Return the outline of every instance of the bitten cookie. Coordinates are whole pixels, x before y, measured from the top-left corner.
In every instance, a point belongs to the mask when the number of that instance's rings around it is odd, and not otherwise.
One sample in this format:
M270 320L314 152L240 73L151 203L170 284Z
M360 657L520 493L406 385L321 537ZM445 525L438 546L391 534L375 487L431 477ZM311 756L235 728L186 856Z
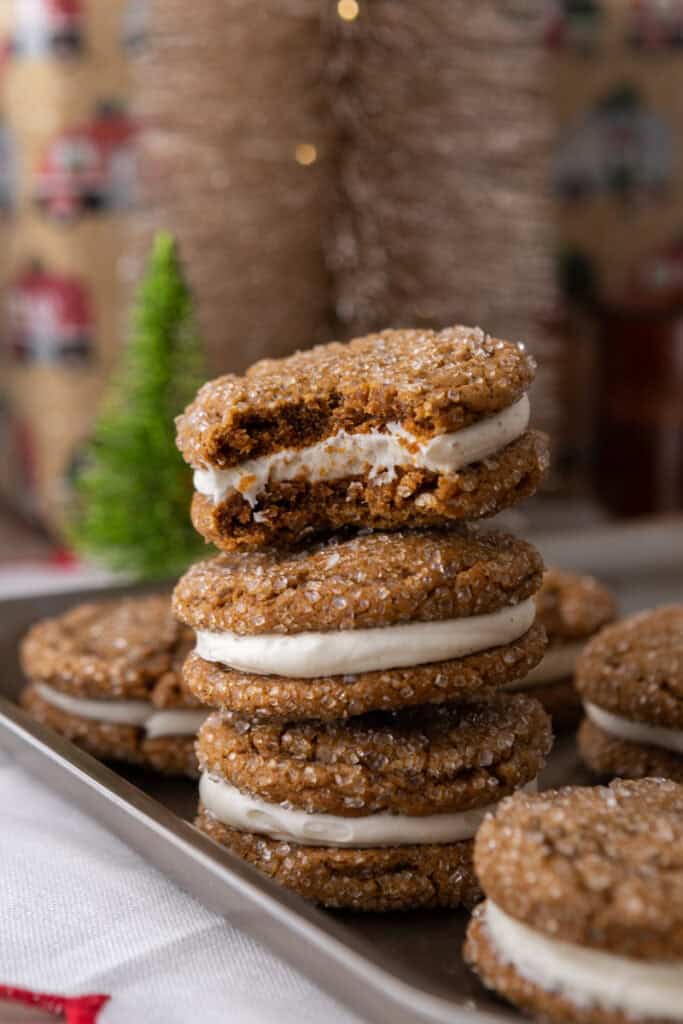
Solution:
M551 744L550 722L538 702L520 695L506 695L480 705L425 708L399 713L378 713L344 723L236 726L215 712L200 730L197 747L201 768L199 829L307 899L327 906L377 911L430 907L472 906L480 894L471 866L472 838L487 809L514 789L534 784Z
M83 604L56 618L40 621L28 632L21 645L22 668L30 681L21 694L22 705L35 717L99 758L142 763L164 772L197 775L194 741L197 729L207 715L183 684L181 666L193 643L192 633L173 618L169 595L117 599Z
M637 614L606 628L587 646L578 662L576 679L586 716L579 732L579 748L582 758L591 770L601 777L619 776L633 778L657 775L683 782L683 606L677 605Z
M486 985L522 1009L542 1018L579 1024L635 1024L683 1020L683 787L668 780L648 779L639 781L615 781L608 787L585 788L571 787L534 796L518 794L502 802L477 833L474 856L475 868L487 900L476 909L468 931L464 956Z
M616 614L616 603L608 589L591 576L579 575L553 568L546 571L542 585L536 596L537 620L545 629L549 644L543 659L525 678L508 685L511 690L530 693L540 701L551 716L555 730L574 728L582 718L582 705L574 686L573 678L576 662L587 641L601 628L613 620Z
M205 384L177 423L178 447L195 472L194 525L205 538L225 550L275 543L292 543L312 532L329 532L347 526L383 528L430 525L491 515L533 493L547 466L548 454L545 436L528 430L529 404L526 394L535 373L534 361L519 345L486 336L479 328L458 327L441 330L389 330L344 344L330 343L283 359L258 362L243 377L228 375Z
M542 559L531 546L506 534L463 529L364 533L344 540L335 539L287 551L281 549L225 554L192 567L175 588L174 606L177 617L197 632L197 646L184 667L188 689L204 703L257 720L334 720L371 711L478 698L527 673L540 661L545 645L544 631L536 625L533 595L542 582Z

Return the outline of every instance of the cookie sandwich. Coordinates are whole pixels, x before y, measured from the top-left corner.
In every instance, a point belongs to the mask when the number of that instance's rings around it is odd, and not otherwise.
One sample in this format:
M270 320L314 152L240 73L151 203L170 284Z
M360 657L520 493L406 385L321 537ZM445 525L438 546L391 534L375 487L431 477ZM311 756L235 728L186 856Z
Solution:
M225 553L190 568L174 591L174 614L196 633L196 647L184 666L186 687L203 703L251 721L333 721L374 711L481 698L531 671L543 655L546 640L542 627L535 624L534 594L541 584L543 563L533 546L504 533L461 527L455 530L430 529L338 537L285 549Z
M576 574L553 568L546 571L542 585L535 598L537 610L536 621L544 627L548 638L548 645L542 661L525 678L507 685L512 690L530 693L539 700L551 716L555 730L568 729L577 726L582 717L582 705L574 685L574 674L577 660L588 640L616 617L616 602L607 588L591 576Z
M579 749L584 762L600 777L620 776L630 778L660 775L683 783L683 605L672 605L634 615L606 628L587 646L578 663L577 686L584 705L585 717L579 732Z
M505 795L517 789L533 789L551 743L550 723L538 702L521 695L504 695L482 704L422 708L400 713L376 713L342 722L236 725L216 711L200 729L197 750L202 771L198 827L210 837L310 901L327 906L369 911L404 910L421 907L472 906L481 895L472 867L472 839L485 814Z
M491 515L535 492L549 461L545 436L529 429L528 389L536 372L534 362L520 345L490 337L479 329L459 326L441 330L388 330L349 342L322 345L284 359L259 361L243 376L227 375L203 385L195 400L177 420L177 442L186 461L195 469L192 520L201 535L223 550L293 542L314 532L331 532L347 526L382 528L434 525Z
M607 787L570 787L537 795L516 794L503 802L477 833L474 856L477 875L487 898L477 907L469 926L464 956L485 984L519 1008L543 1019L579 1024L648 1024L683 1020L683 786L665 779L617 780Z
M57 617L41 621L32 627L21 644L21 665L29 681L21 695L21 704L36 718L101 759L111 759L147 765L161 772L196 775L197 769L194 744L196 733L207 712L186 689L182 680L182 664L193 643L193 633L174 619L168 595L116 599L82 604Z

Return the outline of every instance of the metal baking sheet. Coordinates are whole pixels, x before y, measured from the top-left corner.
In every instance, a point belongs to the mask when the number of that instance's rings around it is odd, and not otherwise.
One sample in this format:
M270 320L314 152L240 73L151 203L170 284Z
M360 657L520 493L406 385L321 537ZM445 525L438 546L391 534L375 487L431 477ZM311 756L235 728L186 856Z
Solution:
M58 613L81 600L96 597L96 592L0 602L0 742L29 770L111 830L182 887L214 911L221 912L233 924L251 933L365 1020L381 1022L452 1021L502 1022L519 1016L484 990L461 962L460 951L467 920L465 913L443 911L363 915L317 910L270 881L198 832L190 823L196 808L196 785L186 780L167 780L142 771L106 767L45 727L31 721L14 702L22 682L17 657L17 640L34 620ZM612 550L610 579L626 611L683 598L683 542L683 528L672 535L667 573L658 564L656 573L645 573L642 563L644 537L622 544L623 552L616 560ZM542 780L544 786L588 781L578 765L572 738L558 743ZM556 548L553 560L580 567L580 548ZM637 560L637 572L629 572L629 547ZM655 544L663 543L658 531Z

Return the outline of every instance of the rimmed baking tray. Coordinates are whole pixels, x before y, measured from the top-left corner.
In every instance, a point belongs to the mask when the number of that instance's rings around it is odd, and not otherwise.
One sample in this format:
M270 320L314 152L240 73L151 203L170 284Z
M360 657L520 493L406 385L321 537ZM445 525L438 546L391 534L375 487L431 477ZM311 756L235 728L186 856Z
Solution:
M318 911L275 884L197 831L190 823L196 807L196 785L186 780L167 780L142 771L112 770L29 718L14 702L22 682L17 657L17 640L34 620L58 613L81 600L97 597L97 591L0 602L0 747L7 749L22 765L112 831L193 896L257 938L365 1020L396 1024L420 1021L498 1022L515 1018L517 1014L483 990L459 957L467 919L465 913L449 912L361 915ZM586 549L593 547L594 559L617 591L625 611L683 598L683 524L672 525L613 531L604 538L583 534L541 545L554 562L583 569ZM559 742L541 781L545 786L588 781L578 765L572 737Z

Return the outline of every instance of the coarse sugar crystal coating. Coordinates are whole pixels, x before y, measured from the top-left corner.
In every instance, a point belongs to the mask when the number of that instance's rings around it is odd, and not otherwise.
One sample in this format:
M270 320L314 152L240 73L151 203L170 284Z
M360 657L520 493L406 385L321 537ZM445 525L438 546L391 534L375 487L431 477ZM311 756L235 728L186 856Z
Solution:
M485 986L508 1000L522 1011L539 1020L562 1022L562 1024L669 1024L660 1018L642 1017L626 1011L572 998L567 994L545 988L526 974L522 974L506 959L501 957L486 923L488 904L487 900L475 907L468 928L464 952L465 959L478 975Z
M398 466L392 476L367 474L315 481L302 477L290 480L268 482L258 494L258 508L254 509L240 493L234 491L216 504L204 494L194 493L191 510L192 520L198 532L208 541L225 550L246 549L271 544L293 544L312 534L323 534L349 527L367 527L389 531L404 527L444 525L491 516L535 493L550 462L547 436L534 430L528 431L494 454L451 472L439 472L428 469Z
M344 344L332 343L280 360L264 360L242 377L229 375L207 383L177 422L178 445L186 460L197 470L191 520L203 538L226 551L296 543L303 538L357 526L381 529L437 525L492 515L535 491L548 465L548 439L528 427L529 405L526 392L535 372L534 363L521 346L487 336L478 328L454 327L438 332L423 330L389 330Z
M533 626L518 640L464 657L401 669L393 669L339 676L298 679L287 676L262 676L233 670L217 663L209 662L195 653L189 654L183 667L185 686L204 704L219 709L229 718L276 722L314 719L327 722L377 711L390 711L424 705L482 698L520 677L539 664L546 646L545 634L541 626Z
M537 619L545 628L550 644L569 643L588 638L614 619L616 612L616 602L608 588L592 576L574 573L552 567L546 570L541 587L536 596Z
M151 737L146 736L144 729L131 725L110 723L83 717L66 711L44 700L34 685L27 685L19 698L22 705L34 719L48 726L100 760L111 760L149 767L163 774L197 776L197 761L194 747L195 739L192 735Z
M635 779L650 777L660 777L683 783L683 754L678 752L649 744L621 738L604 730L588 718L584 718L577 736L579 752L582 760L595 775L602 779L610 779L616 777Z
M584 649L577 666L576 685L582 699L608 711L634 721L676 729L683 729L683 605L670 605L631 616L603 629Z
M542 627L535 625L516 641L460 658L408 667L305 679L247 673L205 660L195 653L189 654L183 669L187 689L202 703L220 709L230 717L255 721L288 721L312 719L327 721L361 715L374 710L395 710L423 704L437 704L466 700L479 700L490 695L507 683L524 675L540 662L545 648L545 636Z
M537 612L536 622L544 627L549 641L548 655L553 659L553 652L568 650L586 641L616 616L616 601L606 586L593 577L565 571L554 567L546 570L541 587L535 596ZM527 686L522 678L510 688L531 694L540 701L552 719L556 731L576 728L582 717L582 705L573 681L574 670L569 670L562 676L553 676L544 682L536 681Z
M273 549L219 556L193 566L177 584L174 594L174 611L181 621L197 630L230 631L241 635L369 628L416 621L426 622L481 615L530 598L541 584L543 565L539 553L530 545L507 534L462 528L458 530L405 530L389 534L367 533L298 547L293 550Z
M42 620L31 627L21 643L21 660L24 673L32 682L39 682L77 697L142 699L149 700L157 707L196 706L197 702L185 688L182 678L182 663L193 645L193 633L174 619L169 594L118 598L80 604L57 617Z
M243 376L227 375L205 384L177 422L178 445L187 462L195 467L212 466L223 468L283 448L302 448L343 430L350 432L368 431L391 422L399 423L418 438L459 430L514 403L527 391L536 370L532 358L518 345L490 337L478 328L455 326L438 332L427 330L388 330L343 344L332 342L279 360L262 360Z
M549 721L538 702L523 696L499 696L484 704L422 708L400 713L379 713L343 722L254 725L229 722L217 713L207 719L198 736L197 751L202 770L225 779L238 789L270 803L291 805L304 811L355 817L387 811L412 815L425 815L483 807L538 777L552 741Z
M482 895L472 867L472 840L447 844L355 849L303 846L237 830L224 825L200 806L196 824L200 830L275 880L311 902L328 907L357 911L382 912L428 908L472 907Z
M671 962L683 959L683 786L661 778L635 781L616 780L607 787L568 787L535 795L518 793L507 799L481 825L475 841L475 868L485 894L510 917L553 939L642 960Z

